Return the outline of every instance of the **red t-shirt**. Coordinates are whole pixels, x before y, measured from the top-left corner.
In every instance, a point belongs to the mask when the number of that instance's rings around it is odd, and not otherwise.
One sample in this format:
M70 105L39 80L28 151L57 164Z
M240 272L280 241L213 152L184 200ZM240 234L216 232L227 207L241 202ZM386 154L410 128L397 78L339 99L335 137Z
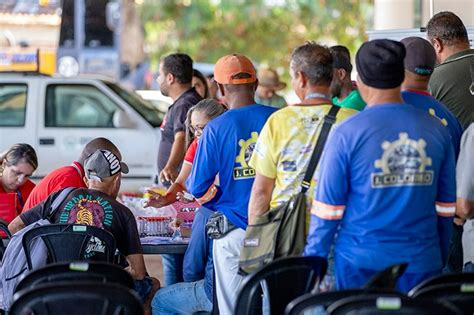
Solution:
M5 196L10 195L10 198L2 198L0 210L1 218L9 222L14 218L20 213L21 213L27 199L34 188L35 184L31 180L27 180L26 182L15 191L10 192L6 192L0 183L0 194ZM17 205L15 211L11 211L11 209L6 209L14 204L10 204L10 201Z
M192 143L190 145L187 151L184 159L185 163L193 164L193 163L197 149L198 143L197 139L194 139Z
M67 187L71 187L86 188L83 178L85 177L84 170L81 164L74 161L72 165L59 168L51 172L38 183L31 193L24 206L23 211L24 212L40 203L48 197L52 193Z

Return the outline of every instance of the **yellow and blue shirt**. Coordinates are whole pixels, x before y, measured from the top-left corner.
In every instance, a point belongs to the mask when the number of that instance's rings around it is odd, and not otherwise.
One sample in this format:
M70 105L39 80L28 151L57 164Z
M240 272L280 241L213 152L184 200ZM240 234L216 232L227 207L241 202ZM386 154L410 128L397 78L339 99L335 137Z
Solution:
M249 164L259 173L266 177L275 179L275 185L271 199L270 208L274 208L287 201L293 195L299 192L301 183L321 130L325 116L329 111L332 105L327 104L317 105L306 104L304 105L294 105L279 110L270 117L261 132ZM356 110L341 108L337 115L336 124L356 113ZM315 183L313 179L309 192L313 191ZM308 192L308 199L312 200L312 194Z

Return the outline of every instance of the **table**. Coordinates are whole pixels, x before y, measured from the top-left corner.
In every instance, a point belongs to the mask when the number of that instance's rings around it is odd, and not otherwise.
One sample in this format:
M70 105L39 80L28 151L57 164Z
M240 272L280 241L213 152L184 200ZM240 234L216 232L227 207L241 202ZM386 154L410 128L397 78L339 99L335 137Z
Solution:
M189 239L184 239L180 241L171 241L171 238L167 237L145 237L140 239L142 243L143 254L184 254L188 246Z

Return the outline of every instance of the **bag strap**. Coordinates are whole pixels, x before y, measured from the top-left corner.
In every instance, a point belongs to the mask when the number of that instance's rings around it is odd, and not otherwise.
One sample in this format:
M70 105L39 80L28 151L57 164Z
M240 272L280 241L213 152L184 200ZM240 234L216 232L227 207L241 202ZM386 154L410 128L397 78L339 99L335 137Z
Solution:
M49 212L46 218L51 221L51 219L56 212L59 208L60 204L64 201L69 194L71 192L77 188L75 187L68 187L64 189L63 189L58 196L54 199L52 204L49 210Z
M474 57L473 59L472 57L470 66L471 80L471 84L469 88L469 90L472 96L473 94L474 96Z
M313 176L322 154L328 136L333 124L335 123L337 114L340 108L339 106L333 105L329 111L327 115L325 115L323 124L318 138L314 149L303 180L301 184L301 192L306 193L309 188L311 184L311 180Z

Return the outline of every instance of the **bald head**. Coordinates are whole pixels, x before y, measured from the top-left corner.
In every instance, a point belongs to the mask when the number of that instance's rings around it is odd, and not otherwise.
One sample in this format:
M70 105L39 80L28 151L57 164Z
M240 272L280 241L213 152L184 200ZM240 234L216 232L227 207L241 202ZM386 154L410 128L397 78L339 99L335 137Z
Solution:
M113 153L114 154L121 160L122 158L121 154L118 148L109 140L105 138L101 137L92 140L88 143L86 144L79 157L78 162L82 165L84 165L84 160L98 150L102 149L103 150L107 150Z

